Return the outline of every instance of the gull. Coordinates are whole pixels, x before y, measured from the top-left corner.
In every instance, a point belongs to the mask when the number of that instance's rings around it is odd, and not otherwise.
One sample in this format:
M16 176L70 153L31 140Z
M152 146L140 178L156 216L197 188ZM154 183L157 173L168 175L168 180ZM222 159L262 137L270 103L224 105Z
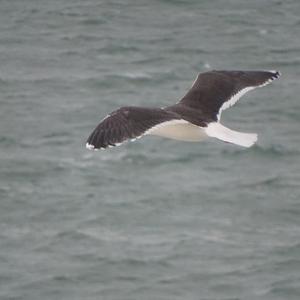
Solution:
M257 142L257 134L240 132L230 129L221 124L221 112L234 105L245 93L259 87L262 87L270 83L281 75L279 71L235 71L213 70L198 75L188 92L182 97L180 101L173 105L161 108L152 108L133 106L125 106L118 109L107 115L92 132L88 138L86 144L86 148L92 150L105 149L110 147L117 146L128 140L133 141L144 136L151 135L163 137L188 142L199 142L209 137L244 147L251 147Z

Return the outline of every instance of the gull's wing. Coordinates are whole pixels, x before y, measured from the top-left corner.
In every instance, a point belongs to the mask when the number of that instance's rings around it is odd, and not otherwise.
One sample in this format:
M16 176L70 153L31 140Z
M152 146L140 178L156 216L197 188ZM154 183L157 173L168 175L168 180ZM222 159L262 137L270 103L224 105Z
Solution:
M186 106L200 111L211 116L214 120L220 120L221 112L235 104L239 99L242 96L247 92L258 87L265 86L281 75L278 71L219 71L215 70L199 74L187 94L182 98L178 104Z
M93 131L87 140L86 145L87 148L96 150L118 145L127 140L134 140L148 133L155 127L168 122L174 122L178 121L182 118L175 113L166 111L160 108L125 107L122 107L105 117Z

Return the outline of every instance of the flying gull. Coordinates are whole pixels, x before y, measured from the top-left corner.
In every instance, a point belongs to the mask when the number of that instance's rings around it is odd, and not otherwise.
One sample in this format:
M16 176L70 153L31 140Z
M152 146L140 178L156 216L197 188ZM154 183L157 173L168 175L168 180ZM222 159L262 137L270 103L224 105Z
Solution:
M276 71L226 71L214 70L199 74L187 94L177 104L161 108L150 108L130 106L121 107L104 118L94 130L87 140L86 147L91 150L103 149L119 145L128 140L135 140L146 135L152 135L184 141L197 142L202 140L207 137L212 137L230 143L245 147L251 147L257 140L257 134L253 133L245 133L232 130L224 126L220 122L222 111L234 105L245 93L256 88L264 86L268 84L280 76L280 72Z

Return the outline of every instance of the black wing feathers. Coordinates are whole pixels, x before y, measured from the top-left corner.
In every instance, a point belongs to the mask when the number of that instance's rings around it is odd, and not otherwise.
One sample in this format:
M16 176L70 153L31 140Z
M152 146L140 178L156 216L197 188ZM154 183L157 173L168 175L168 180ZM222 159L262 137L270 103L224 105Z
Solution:
M87 148L94 149L106 148L110 146L114 146L125 141L125 140L137 138L141 136L149 129L160 123L172 120L181 119L175 112L169 112L163 109L158 108L126 107L122 107L109 115L96 127L87 140Z
M199 74L196 80L191 88L184 97L180 100L180 104L199 110L207 114L217 114L222 105L237 93L246 88L253 87L253 88L262 86L279 77L280 73L276 71L212 71Z

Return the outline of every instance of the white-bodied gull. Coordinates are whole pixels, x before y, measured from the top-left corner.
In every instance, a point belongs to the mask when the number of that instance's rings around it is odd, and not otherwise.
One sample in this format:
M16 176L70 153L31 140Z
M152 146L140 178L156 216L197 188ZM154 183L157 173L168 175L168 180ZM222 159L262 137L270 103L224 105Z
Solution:
M196 142L200 141L207 137L211 137L241 146L246 147L251 147L257 140L257 134L253 133L245 133L234 131L222 125L220 121L222 111L234 105L245 93L258 87L265 86L281 75L278 71L224 71L215 70L199 74L188 92L179 102L174 105L162 108L149 108L130 106L122 107L108 115L104 118L91 134L87 140L86 147L92 150L104 149L110 147L119 145L127 140L134 140L146 135L155 135L178 140Z

